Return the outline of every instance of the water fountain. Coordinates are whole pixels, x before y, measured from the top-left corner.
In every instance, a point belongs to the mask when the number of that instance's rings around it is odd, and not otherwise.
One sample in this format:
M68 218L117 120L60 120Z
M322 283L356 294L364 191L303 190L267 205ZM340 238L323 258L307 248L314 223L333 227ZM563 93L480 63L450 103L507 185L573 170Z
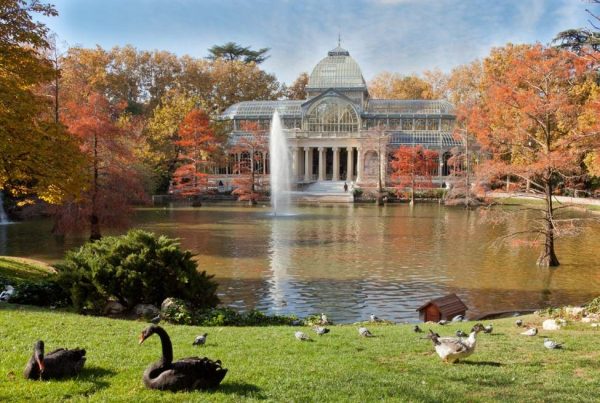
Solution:
M9 220L7 215L4 209L3 200L3 194L0 190L0 225L7 224L11 223L11 221Z
M274 216L289 214L290 198L290 179L289 152L286 135L283 130L283 126L278 112L275 110L272 120L270 133L269 148L270 175L271 203Z

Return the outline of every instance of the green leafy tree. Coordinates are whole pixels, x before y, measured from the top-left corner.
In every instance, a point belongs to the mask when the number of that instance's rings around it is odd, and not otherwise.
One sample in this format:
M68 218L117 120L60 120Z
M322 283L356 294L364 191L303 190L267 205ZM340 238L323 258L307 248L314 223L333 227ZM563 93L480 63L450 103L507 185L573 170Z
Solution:
M271 49L267 48L262 48L255 51L250 49L250 46L246 47L240 45L234 42L229 42L223 45L215 45L210 48L208 59L213 60L222 59L228 61L241 61L245 63L254 63L259 64L265 61L268 57L267 52Z
M58 264L59 283L69 294L76 309L101 313L108 300L116 300L128 308L132 308L139 303L147 303L159 306L167 297L182 298L194 308L206 308L216 306L219 301L216 295L217 285L205 271L199 272L191 251L182 251L177 240L139 230L131 230L126 235L105 237L98 241L85 244L79 250L68 252L63 263Z

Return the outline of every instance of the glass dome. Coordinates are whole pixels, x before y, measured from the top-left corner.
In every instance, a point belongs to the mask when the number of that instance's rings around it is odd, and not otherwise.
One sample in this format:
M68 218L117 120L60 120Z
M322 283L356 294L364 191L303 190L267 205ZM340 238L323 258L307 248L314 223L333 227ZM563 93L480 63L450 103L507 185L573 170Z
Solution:
M330 88L359 89L366 89L366 84L359 66L357 62L350 56L348 51L338 46L338 47L328 52L328 56L323 59L316 65L311 74L306 88L309 90L324 90Z

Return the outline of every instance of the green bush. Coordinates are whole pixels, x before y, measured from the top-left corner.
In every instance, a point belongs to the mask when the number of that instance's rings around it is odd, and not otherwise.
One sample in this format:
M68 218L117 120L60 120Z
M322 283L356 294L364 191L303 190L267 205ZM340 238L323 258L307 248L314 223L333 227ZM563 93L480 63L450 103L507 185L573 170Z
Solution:
M138 303L147 303L159 306L166 297L182 298L194 308L206 308L216 306L219 301L215 294L217 285L205 271L199 272L191 251L182 251L177 240L139 230L133 230L122 236L105 237L98 241L85 244L78 250L68 252L63 263L56 265L59 275L59 283L67 290L76 309L100 313L108 300L115 300L130 309Z
M0 291L7 285L14 286L15 292L11 297L9 302L18 304L42 306L65 306L69 305L69 296L57 282L53 280L26 280L11 278L7 278L0 276Z

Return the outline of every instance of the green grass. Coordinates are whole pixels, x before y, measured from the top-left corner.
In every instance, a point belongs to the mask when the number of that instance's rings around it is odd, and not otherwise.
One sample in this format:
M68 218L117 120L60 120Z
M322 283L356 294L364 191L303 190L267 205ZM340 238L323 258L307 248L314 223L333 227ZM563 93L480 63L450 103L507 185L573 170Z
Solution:
M442 363L433 350L431 342L413 333L411 325L368 326L377 337L367 339L358 337L357 326L333 326L330 334L318 338L307 328L301 329L312 334L313 342L298 342L293 335L296 327L225 327L205 328L165 325L173 341L175 358L202 355L221 360L229 371L219 390L212 392L171 393L145 390L141 381L142 370L161 355L159 338L155 335L139 347L137 337L146 324L3 304L0 309L0 401L128 401L132 402L177 401L234 401L257 400L282 401L426 401L594 401L600 396L598 339L600 334L588 325L575 324L550 335L553 339L567 343L564 350L549 351L542 346L544 331L534 338L521 337L511 318L494 321L494 334L480 334L476 353L463 363L451 365ZM33 341L44 338L48 352L57 347L85 347L88 358L85 369L77 379L45 382L29 381L22 378L22 371L31 354ZM453 334L457 327L467 331L474 323L431 327L443 335ZM191 342L202 330L209 333L207 346L195 349ZM527 315L523 321L540 324L542 318Z
M0 256L0 276L1 276L7 279L15 279L16 281L35 280L39 280L45 278L54 273L54 269L42 262L30 259L14 257Z

